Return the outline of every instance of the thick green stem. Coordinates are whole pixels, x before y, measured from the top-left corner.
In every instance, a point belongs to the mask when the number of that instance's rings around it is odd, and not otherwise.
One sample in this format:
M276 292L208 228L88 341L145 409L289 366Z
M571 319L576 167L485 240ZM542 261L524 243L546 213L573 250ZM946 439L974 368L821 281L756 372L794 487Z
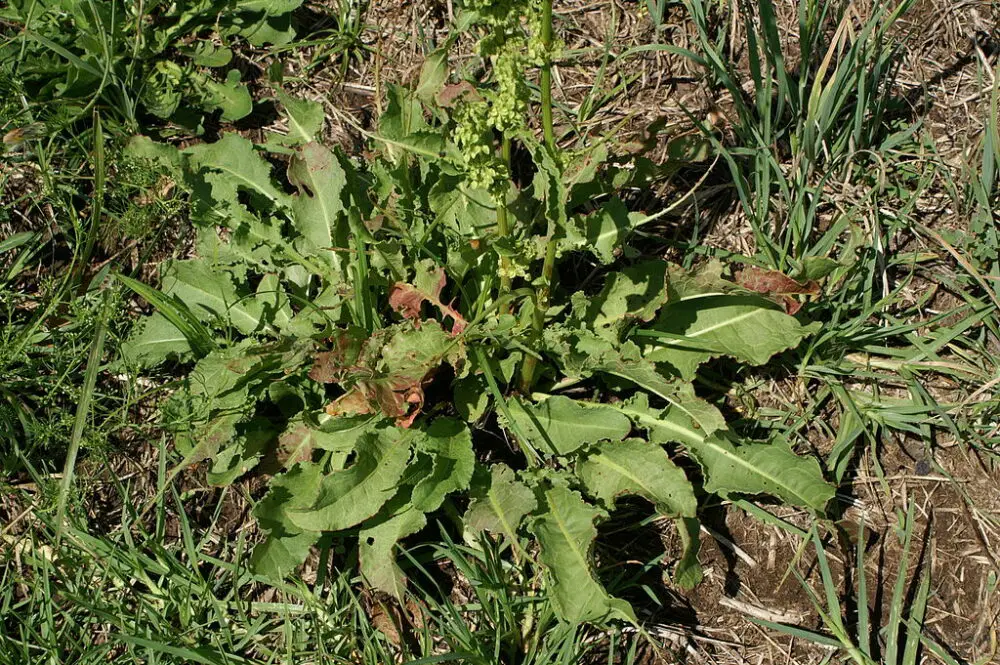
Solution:
M540 86L541 96L543 134L546 148L552 156L556 156L556 146L553 125L551 59L553 35L552 24L552 0L543 0L542 5L541 38L544 52L544 61L541 68ZM549 219L548 224L548 237L542 271L542 280L536 291L532 325L532 341L537 345L541 340L546 315L549 305L555 263L556 245L554 220ZM537 364L537 358L529 355L525 357L521 370L520 389L525 394L529 394L534 383Z
M542 65L540 81L542 121L543 133L546 146L554 156L556 148L553 123L551 62L551 53L553 37L552 22L552 0L543 0L542 7L541 38L544 49L544 61Z
M500 281L499 296L502 298L510 293L512 280L510 258L506 256L500 256ZM498 201L497 218L498 235L501 239L508 237L510 232L509 221L509 215L507 207L507 197L505 192L503 199ZM509 136L504 135L501 146L501 156L504 164L509 170L511 162L511 140ZM509 301L501 304L498 311L502 314L508 314L511 310L511 305Z

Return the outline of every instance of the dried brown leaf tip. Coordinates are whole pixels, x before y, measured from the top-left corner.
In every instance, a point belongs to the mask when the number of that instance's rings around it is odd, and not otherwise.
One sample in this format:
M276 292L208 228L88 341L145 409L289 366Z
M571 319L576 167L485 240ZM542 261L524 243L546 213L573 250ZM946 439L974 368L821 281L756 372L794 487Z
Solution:
M804 283L795 280L780 272L752 266L735 273L735 280L742 287L765 296L782 305L790 316L798 312L802 305L801 301L793 297L797 295L819 295L819 286L816 281L810 280Z

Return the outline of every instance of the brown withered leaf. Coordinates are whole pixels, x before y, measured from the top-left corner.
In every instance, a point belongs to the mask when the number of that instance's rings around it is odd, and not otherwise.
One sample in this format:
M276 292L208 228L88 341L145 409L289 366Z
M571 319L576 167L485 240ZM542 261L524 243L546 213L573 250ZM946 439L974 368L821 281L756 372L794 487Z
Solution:
M766 296L783 305L787 314L794 315L802 307L802 302L793 297L797 295L819 295L819 284L813 280L803 283L797 281L778 271L764 269L755 266L751 266L735 273L735 280L741 287Z
M464 81L454 84L450 84L443 86L434 99L441 108L452 108L460 101L466 99L474 102L482 99L472 84L466 81Z
M355 415L364 415L372 413L372 407L366 395L358 388L354 388L327 405L325 409L326 413L332 416Z
M373 606L371 610L371 625L384 635L387 640L395 646L399 646L401 642L399 627L402 623L401 613L397 607L380 603Z
M381 329L366 339L349 368L337 364L337 352L328 352L331 356L320 354L314 367L316 377L336 376L336 382L343 384L347 392L326 407L326 412L332 416L380 413L396 420L397 426L408 427L421 411L424 403L424 388L444 362L460 369L465 359L464 345L444 330L436 320L426 320L421 326L409 321Z
M357 336L346 332L331 340L333 345L329 351L319 352L314 358L314 363L308 375L313 380L322 383L340 383L357 362L363 348L364 341Z
M415 280L416 284L398 282L393 285L389 298L389 303L391 307L405 318L413 321L418 325L421 318L421 308L424 301L428 302L439 309L444 316L451 318L453 322L451 334L454 336L462 333L467 326L467 322L457 310L441 301L440 296L446 284L446 276L444 268L424 266L425 272L419 274Z
M343 369L339 362L337 352L321 352L316 355L313 366L307 375L315 381L322 383L333 383L337 382L342 374Z

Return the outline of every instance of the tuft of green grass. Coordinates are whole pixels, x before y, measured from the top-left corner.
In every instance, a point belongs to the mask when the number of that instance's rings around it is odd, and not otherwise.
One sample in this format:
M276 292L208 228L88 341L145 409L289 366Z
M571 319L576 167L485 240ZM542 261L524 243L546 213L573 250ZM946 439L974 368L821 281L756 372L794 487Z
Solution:
M926 552L919 553L912 577L910 571L913 539L915 504L911 502L906 513L898 513L899 522L894 532L901 549L895 578L888 604L888 613L884 626L878 619L879 608L870 607L868 574L865 563L867 542L864 525L859 523L856 541L851 579L855 580L856 590L847 590L856 613L853 623L848 621L846 609L840 599L842 592L830 565L817 524L805 535L805 543L812 544L816 557L816 566L819 572L822 596L818 594L796 568L791 568L820 618L827 633L748 616L754 623L796 638L842 651L847 658L857 665L916 665L921 662L924 652L929 651L949 665L957 661L925 631L924 621L931 592L930 568Z
M89 495L82 490L74 491L65 523L56 522L45 491L2 535L0 557L0 665L31 663L139 663L216 665L315 662L360 664L461 662L474 664L517 663L532 664L577 663L589 658L626 664L637 662L643 650L658 649L643 635L599 632L558 623L547 597L533 584L520 589L510 583L513 572L499 547L488 540L473 548L446 539L429 551L408 553L420 588L402 612L375 596L359 595L349 568L339 572L321 567L314 586L301 581L277 585L249 573L245 564L249 544L245 530L224 534L222 520L224 506L235 504L231 488L211 497L166 490L147 519L140 519L134 508L136 487L112 476L108 481L123 511L117 523L98 526L83 519ZM194 503L205 502L209 522L198 524L189 517ZM448 580L433 572L447 565L453 572ZM465 591L454 595L446 585L455 582ZM340 552L336 542L324 551ZM161 483L167 470L160 464ZM48 482L39 476L39 488Z
M686 0L686 5L697 30L699 50L710 78L730 95L733 112L732 130L737 140L733 146L715 142L729 166L742 209L750 221L760 257L773 269L808 272L806 260L825 258L844 229L836 227L821 232L818 216L825 188L858 172L878 168L873 155L890 153L909 142L918 125L899 118L902 103L893 85L899 65L898 46L889 33L896 20L913 5L913 0L880 6L859 27L846 4L808 0L798 4L797 60L792 63L791 46L781 39L774 0L746 4L729 20L738 21L746 40L749 76L725 55L729 49L726 26L712 20L712 5L704 0Z

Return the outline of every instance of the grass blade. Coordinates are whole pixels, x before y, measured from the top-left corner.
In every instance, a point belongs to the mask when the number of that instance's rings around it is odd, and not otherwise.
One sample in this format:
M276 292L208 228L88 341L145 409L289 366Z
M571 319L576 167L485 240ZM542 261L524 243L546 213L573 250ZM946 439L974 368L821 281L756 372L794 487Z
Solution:
M88 358L80 401L77 406L73 428L64 466L57 504L56 519L56 543L61 538L66 508L74 477L76 461L84 429L89 413L90 406L103 353L106 332L107 296L109 292L104 291L104 310L96 325L95 336Z
M863 521L859 521L857 538L856 561L857 589L857 636L860 649L865 656L872 657L871 644L870 623L866 574L864 558L865 554L865 541Z
M903 547L891 602L889 619L886 628L886 647L883 660L889 664L896 665L899 651L899 636L905 599L906 584L913 525L915 503L911 502L908 509L903 527Z

